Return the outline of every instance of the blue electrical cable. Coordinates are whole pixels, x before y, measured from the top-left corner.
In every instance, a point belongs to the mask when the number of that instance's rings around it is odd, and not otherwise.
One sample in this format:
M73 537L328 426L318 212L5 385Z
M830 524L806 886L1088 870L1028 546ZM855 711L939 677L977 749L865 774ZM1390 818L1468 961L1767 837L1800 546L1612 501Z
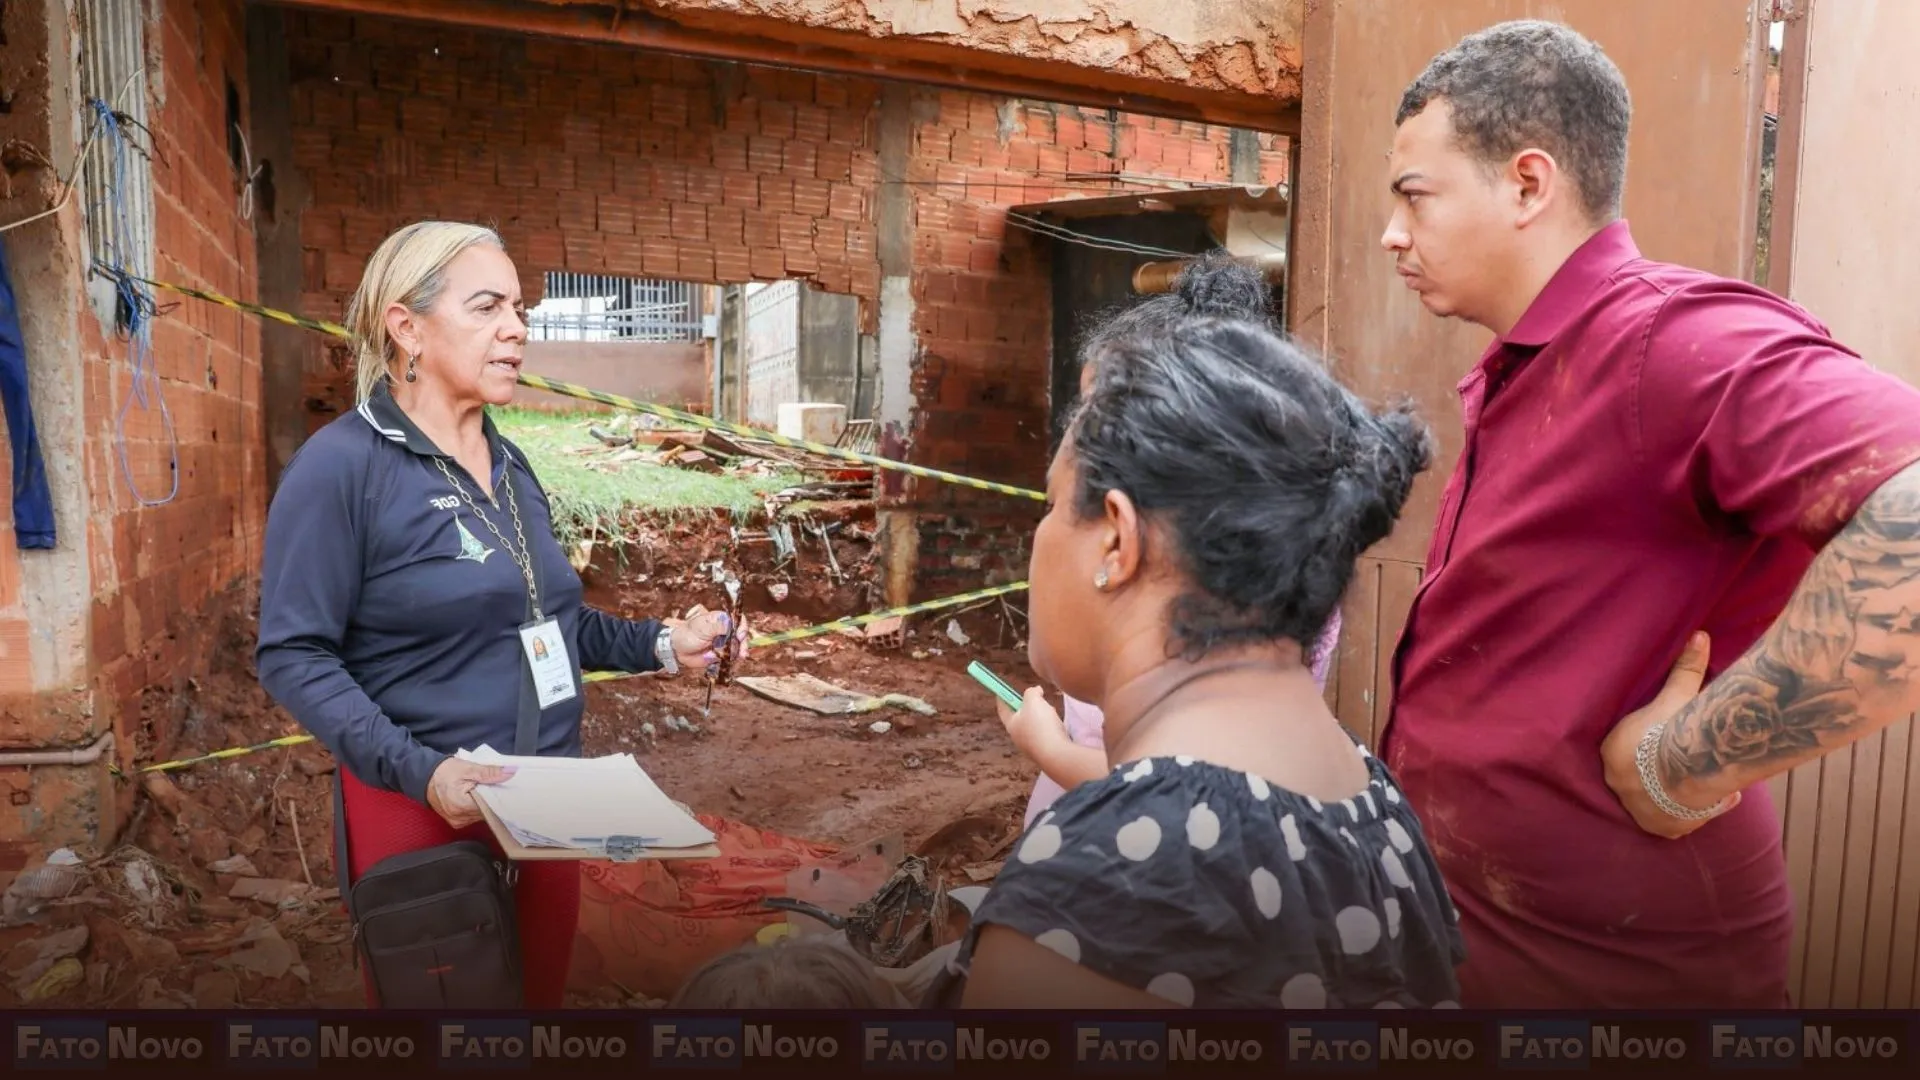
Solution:
M109 105L98 99L89 99L113 154L110 198L115 227L107 237L110 260L99 267L114 282L119 310L129 344L129 358L132 371L130 393L123 401L116 423L117 451L123 475L133 497L142 508L168 504L178 495L180 483L179 446L171 415L154 368L151 351L151 322L158 309L150 292L127 269L121 241L132 234L125 194L128 137ZM170 450L171 488L164 498L152 499L143 494L134 478L127 452L126 420L132 405L137 400L144 412L152 407L148 393L158 405Z

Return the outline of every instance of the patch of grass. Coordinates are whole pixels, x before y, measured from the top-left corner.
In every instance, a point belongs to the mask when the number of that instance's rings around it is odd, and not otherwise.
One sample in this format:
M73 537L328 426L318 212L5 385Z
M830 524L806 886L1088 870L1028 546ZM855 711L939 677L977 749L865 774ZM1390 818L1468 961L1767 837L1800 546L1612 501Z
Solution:
M572 449L601 446L587 431L592 424L605 425L612 418L608 414L548 413L509 408L492 411L500 432L522 449L552 502L555 533L569 550L578 541L592 536L615 537L622 535L621 522L635 516L669 522L680 517L726 508L744 521L763 513L765 495L802 482L798 474L742 476L703 473L640 461L625 462L615 472L589 469L587 462L606 459L607 454L579 455Z

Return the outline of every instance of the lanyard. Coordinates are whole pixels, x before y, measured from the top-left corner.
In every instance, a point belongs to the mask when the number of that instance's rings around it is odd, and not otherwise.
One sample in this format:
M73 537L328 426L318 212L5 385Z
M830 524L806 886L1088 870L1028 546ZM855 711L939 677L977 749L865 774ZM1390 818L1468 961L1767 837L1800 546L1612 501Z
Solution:
M443 458L435 457L434 462L471 511L494 535L521 571L528 588L534 622L538 622L542 617L530 552L524 534L518 509L509 461L505 477L507 500L519 545L517 550L505 537L488 516L481 511L464 485L447 466Z

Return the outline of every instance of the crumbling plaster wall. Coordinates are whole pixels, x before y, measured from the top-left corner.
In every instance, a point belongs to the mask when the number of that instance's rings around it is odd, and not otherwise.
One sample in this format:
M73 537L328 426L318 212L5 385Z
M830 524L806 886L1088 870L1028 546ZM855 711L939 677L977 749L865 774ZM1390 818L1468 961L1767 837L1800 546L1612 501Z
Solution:
M743 17L793 24L811 30L905 43L941 45L1029 60L1047 60L1095 72L1152 80L1203 90L1299 99L1304 0L641 0L635 6L685 25L711 29L739 29ZM547 0L554 3L583 4L587 0Z

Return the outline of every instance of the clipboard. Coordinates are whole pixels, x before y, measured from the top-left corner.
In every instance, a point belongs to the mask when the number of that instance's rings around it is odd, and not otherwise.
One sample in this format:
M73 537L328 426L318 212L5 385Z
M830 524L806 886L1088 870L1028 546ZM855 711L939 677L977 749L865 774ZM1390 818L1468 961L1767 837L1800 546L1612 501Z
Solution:
M503 854L511 861L600 860L623 862L651 860L714 858L722 853L716 843L683 848L649 848L635 844L604 847L530 847L517 841L480 792L475 791L475 800Z

